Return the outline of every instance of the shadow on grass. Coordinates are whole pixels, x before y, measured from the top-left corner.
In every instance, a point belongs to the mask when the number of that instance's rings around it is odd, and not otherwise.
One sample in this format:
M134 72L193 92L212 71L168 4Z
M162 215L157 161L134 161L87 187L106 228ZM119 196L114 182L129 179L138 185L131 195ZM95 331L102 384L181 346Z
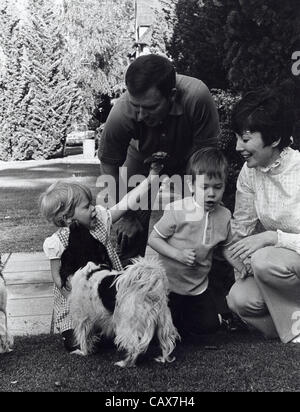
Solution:
M0 391L18 391L109 392L178 392L182 391L195 392L218 391L299 391L299 352L294 345L284 345L277 341L269 342L254 334L228 334L222 333L205 341L202 345L181 344L176 347L176 361L167 365L158 364L152 360L158 349L152 344L146 355L140 358L137 368L121 369L113 364L123 356L111 345L102 345L100 353L85 358L67 354L63 349L59 336L17 337L14 353L0 356L1 384ZM217 350L208 350L205 345L214 345Z

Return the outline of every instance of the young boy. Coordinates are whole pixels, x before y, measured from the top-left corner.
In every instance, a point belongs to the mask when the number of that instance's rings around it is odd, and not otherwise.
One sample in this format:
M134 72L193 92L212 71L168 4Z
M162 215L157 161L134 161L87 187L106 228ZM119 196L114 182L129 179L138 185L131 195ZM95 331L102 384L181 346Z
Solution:
M194 153L190 159L187 167L188 183L192 196L171 203L166 209L163 216L154 227L148 242L151 247L159 253L162 262L166 270L170 288L169 303L174 323L182 337L193 337L217 331L222 323L222 317L218 313L208 285L208 274L211 268L214 248L221 243L225 245L230 243L231 238L230 223L231 215L230 211L220 204L224 193L228 167L226 159L220 150L213 148L205 148ZM232 260L227 252L226 257L229 261L240 273L246 270L242 262Z

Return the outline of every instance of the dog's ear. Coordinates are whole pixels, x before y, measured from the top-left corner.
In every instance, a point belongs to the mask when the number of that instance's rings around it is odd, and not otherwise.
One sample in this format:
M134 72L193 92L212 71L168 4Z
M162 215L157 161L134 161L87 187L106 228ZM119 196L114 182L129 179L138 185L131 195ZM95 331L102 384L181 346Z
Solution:
M92 262L88 262L84 268L82 268L82 273L84 276L88 276L91 272L96 272L100 267L100 265L96 265L96 264Z
M63 253L61 257L61 264L60 271L59 271L62 284L62 288L66 286L67 279L68 277L73 275L74 273L78 268L76 268L76 263L73 258L71 251L67 248Z

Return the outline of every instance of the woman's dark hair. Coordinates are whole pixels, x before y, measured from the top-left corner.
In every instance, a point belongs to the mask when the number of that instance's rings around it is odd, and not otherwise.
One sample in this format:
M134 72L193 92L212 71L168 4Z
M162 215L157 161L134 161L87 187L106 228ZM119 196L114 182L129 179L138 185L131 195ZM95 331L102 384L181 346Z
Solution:
M232 128L234 132L241 136L245 131L256 132L260 132L265 146L269 146L274 142L280 139L278 147L281 150L291 144L291 139L295 118L294 111L291 102L288 97L287 91L283 87L273 90L265 88L254 91L248 92L235 106L232 113Z
M228 173L228 163L222 151L214 147L206 147L195 152L190 158L187 165L186 172L188 176L192 176L192 182L194 182L197 176L205 174L210 178L219 178L225 181L227 177Z
M157 55L151 54L139 57L128 67L125 78L126 85L129 93L136 97L141 95L147 91L153 86L158 88L158 89L164 97L168 98L172 90L176 85L176 75L175 68L171 62L165 57Z

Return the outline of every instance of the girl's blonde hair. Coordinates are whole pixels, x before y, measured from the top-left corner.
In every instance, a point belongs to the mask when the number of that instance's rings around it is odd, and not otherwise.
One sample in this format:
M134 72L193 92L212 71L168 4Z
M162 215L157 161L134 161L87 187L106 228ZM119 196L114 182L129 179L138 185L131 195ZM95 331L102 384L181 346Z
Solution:
M79 183L68 183L59 181L51 185L40 197L40 209L43 216L50 222L54 223L56 226L61 227L66 226L66 219L70 218L74 215L75 207L79 205L85 198L92 202L92 193L88 187Z

